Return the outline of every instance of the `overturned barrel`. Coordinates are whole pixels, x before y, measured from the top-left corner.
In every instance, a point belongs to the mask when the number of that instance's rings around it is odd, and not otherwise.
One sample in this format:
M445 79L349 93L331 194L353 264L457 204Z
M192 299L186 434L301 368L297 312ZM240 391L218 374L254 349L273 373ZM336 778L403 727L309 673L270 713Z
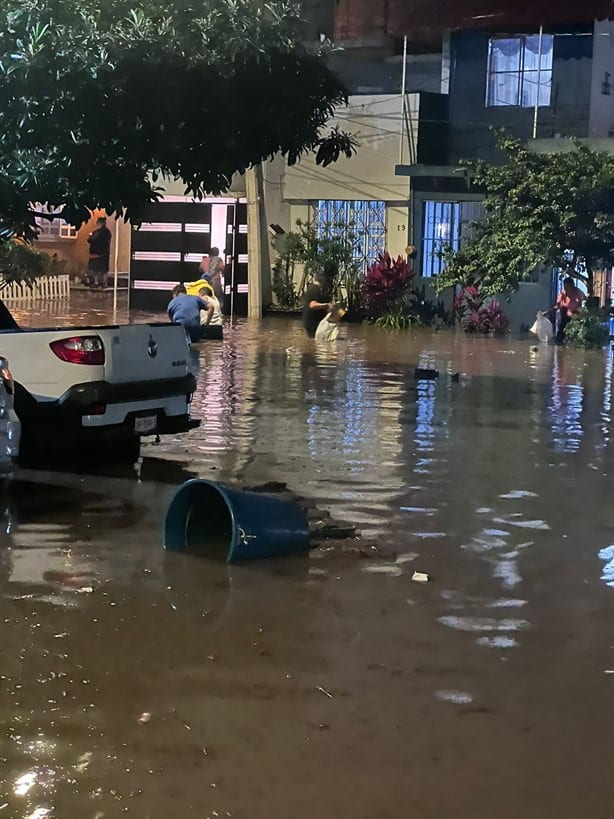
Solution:
M229 562L274 557L308 549L309 533L306 514L295 502L268 494L234 489L212 481L193 479L185 483L177 490L167 510L164 526L164 542L166 550L189 551Z

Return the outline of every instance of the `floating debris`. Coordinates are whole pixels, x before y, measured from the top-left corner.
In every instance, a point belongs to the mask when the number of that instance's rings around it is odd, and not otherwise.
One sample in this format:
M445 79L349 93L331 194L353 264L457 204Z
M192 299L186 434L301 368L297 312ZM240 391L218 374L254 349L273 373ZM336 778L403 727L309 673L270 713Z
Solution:
M435 380L439 378L439 373L437 370L430 368L416 368L414 372L415 380Z

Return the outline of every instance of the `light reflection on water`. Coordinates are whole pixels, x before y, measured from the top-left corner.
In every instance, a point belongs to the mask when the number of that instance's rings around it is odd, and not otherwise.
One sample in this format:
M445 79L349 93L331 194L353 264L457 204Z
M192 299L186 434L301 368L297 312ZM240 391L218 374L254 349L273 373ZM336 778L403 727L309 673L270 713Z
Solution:
M544 708L566 713L572 702L594 701L590 673L566 685L579 661L568 634L590 634L591 665L608 649L614 554L604 531L609 527L612 356L548 349L530 352L530 343L471 339L451 334L396 335L350 326L347 340L322 349L304 338L299 323L273 319L260 323L239 322L223 340L192 348L189 359L200 384L192 406L203 427L144 448L143 491L151 495L104 502L75 490L71 503L59 496L33 520L32 509L7 512L0 554L0 614L11 642L1 681L0 724L11 729L6 768L12 799L32 799L10 809L19 818L55 807L57 815L81 815L85 799L106 816L146 794L140 814L224 815L255 799L253 815L267 815L267 796L235 778L254 758L277 769L283 734L283 776L294 788L340 766L350 746L360 749L361 776L371 776L363 747L398 755L389 737L401 714L411 714L411 737L426 735L445 748L449 722L438 723L439 710L508 707L510 690L532 688L532 696L521 702L523 725L541 720ZM366 560L322 548L309 559L236 570L160 553L159 522L172 487L190 473L243 485L273 480L285 482L339 519L359 527L373 551ZM341 809L329 784L317 786L322 815L364 816L350 789ZM104 309L83 306L58 312L58 322L105 320ZM393 764L382 777L387 788L378 804L386 813L386 794L404 789ZM492 736L473 728L470 747L491 749ZM21 320L49 324L53 307L23 315ZM439 370L437 381L414 381L415 366ZM501 768L515 770L524 753L507 756L502 743ZM229 785L213 804L209 785L219 779ZM204 757L212 734L222 753ZM413 571L429 573L429 584L412 583ZM557 682L557 692L540 677L545 668ZM328 741L312 753L310 744L318 733ZM103 478L80 488L103 491ZM154 714L150 724L137 723L142 712ZM374 679L379 667L399 671ZM295 807L297 819L314 813L310 810ZM216 773L201 775L203 760ZM419 680L415 667L428 667Z
M554 443L556 451L569 453L577 451L580 447L583 434L582 415L584 392L582 380L583 373L581 368L572 368L565 357L565 353L557 351L554 359L552 385L552 393L549 408Z

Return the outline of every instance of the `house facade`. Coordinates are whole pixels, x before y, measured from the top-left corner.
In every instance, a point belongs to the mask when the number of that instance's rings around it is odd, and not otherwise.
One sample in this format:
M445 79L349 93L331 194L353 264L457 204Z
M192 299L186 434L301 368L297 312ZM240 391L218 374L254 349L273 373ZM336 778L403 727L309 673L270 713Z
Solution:
M385 249L394 255L404 255L410 230L409 179L395 175L395 166L401 157L413 162L435 162L444 146L438 143L437 128L434 133L430 122L443 118L445 112L441 95L428 92L406 94L405 111L399 93L357 94L350 96L347 105L339 108L331 125L353 133L359 143L355 157L343 157L326 168L316 165L314 156L308 155L291 167L281 157L265 165L264 173L264 197L267 224L279 225L285 232L295 229L297 221L314 225L324 235L335 233L347 225L359 239L356 252L358 261L363 270ZM406 118L413 124L409 130L403 125Z
M580 138L600 149L614 148L614 25L611 21L596 21L563 26L512 26L506 30L461 30L449 33L444 38L441 93L446 102L445 130L447 140L446 159L438 166L418 163L397 165L397 174L410 177L413 194L411 243L417 248L416 264L420 275L427 281L440 273L442 263L439 254L442 245L461 246L470 223L481 217L481 195L472 188L460 165L463 160L497 161L496 133L500 128L541 151L557 150L566 137ZM532 310L547 305L559 283L548 274L522 285L511 305L512 318L530 315Z

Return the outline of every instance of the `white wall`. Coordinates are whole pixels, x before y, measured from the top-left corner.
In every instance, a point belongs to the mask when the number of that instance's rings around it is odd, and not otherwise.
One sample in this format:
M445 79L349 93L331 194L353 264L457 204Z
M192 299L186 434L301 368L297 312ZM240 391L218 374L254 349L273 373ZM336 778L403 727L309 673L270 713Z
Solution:
M386 210L386 248L393 257L405 255L405 249L409 243L409 227L408 220L409 210L407 202L396 205L392 204L387 205Z
M510 329L513 335L517 335L522 329L532 325L535 320L538 310L547 310L550 306L550 271L540 275L538 282L521 282L517 291L512 294L508 301L502 294L495 297L500 303L510 322ZM425 287L425 297L430 300L443 302L446 309L451 310L453 301L453 289L449 288L437 296L434 287L435 278L428 278L416 277L413 284L417 288Z
M552 306L550 302L550 273L542 275L537 283L525 282L520 283L517 291L511 297L508 302L502 297L498 298L510 322L512 333L517 334L524 327L532 325L539 310L547 310Z
M329 199L397 201L406 200L408 195L408 179L395 176L395 166L399 161L400 136L402 132L401 95L383 95L359 95L350 97L348 105L338 108L335 116L329 124L354 134L360 143L356 155L351 158L342 157L335 163L325 168L316 165L314 155L308 155L294 166L286 168L283 178L282 195L285 200L306 200ZM411 116L418 122L419 94L407 94L407 100ZM409 147L404 136L404 154L406 162L409 156ZM413 131L417 135L418 127Z

